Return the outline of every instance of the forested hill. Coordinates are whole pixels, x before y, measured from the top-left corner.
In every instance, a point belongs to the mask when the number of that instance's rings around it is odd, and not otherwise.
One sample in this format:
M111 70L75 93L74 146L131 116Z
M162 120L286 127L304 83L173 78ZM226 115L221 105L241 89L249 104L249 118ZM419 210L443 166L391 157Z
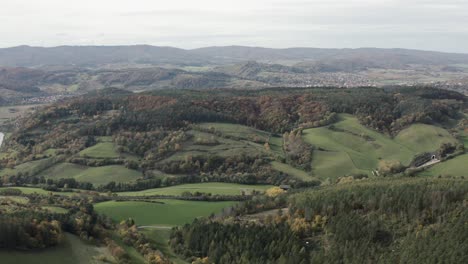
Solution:
M440 124L451 119L457 119L467 105L467 97L456 92L425 87L403 88L396 87L387 89L375 88L341 89L337 88L269 89L256 91L240 90L232 90L182 91L166 90L136 94L118 89L105 89L52 105L30 117L25 128L34 129L34 126L29 127L31 122L35 125L41 125L46 119L50 122L56 118L62 118L73 115L102 117L112 111L110 129L130 129L140 131L146 131L160 127L171 129L183 127L188 123L212 122L230 122L245 125L275 133L281 133L299 128L315 127L334 122L333 115L339 113L345 113L357 116L363 125L384 133L394 133L411 124L418 123Z
M426 87L359 88L348 89L328 87L250 90L213 89L209 90L165 90L137 93L115 88L99 90L34 109L15 120L4 120L0 126L6 137L0 149L0 195L8 195L0 222L14 228L0 230L0 248L25 249L47 248L62 244L62 232L70 232L89 240L103 241L116 259L130 259L126 252L133 247L150 263L168 263L171 256L195 263L308 263L312 262L381 263L407 262L412 263L464 263L466 259L466 200L467 196L466 165L468 158L465 148L468 143L467 97L457 92ZM162 223L167 233L155 247L140 227L160 228ZM45 230L51 230L50 235L40 236ZM178 227L168 231L165 224ZM163 255L158 248L166 249Z
M150 64L157 65L167 64L190 65L223 64L252 60L274 62L287 60L296 61L319 61L323 63L349 62L353 61L356 63L365 61L368 66L375 65L386 67L399 67L410 64L436 65L459 64L468 62L468 55L416 50L364 48L356 49L334 49L300 48L277 49L254 47L235 46L217 47L209 47L191 50L187 50L170 47L161 47L145 45L137 45L133 46L64 46L47 48L39 47L22 46L0 49L0 66L16 66L30 67L59 65L78 66L89 66L94 67L109 64Z
M6 140L0 168L5 168L1 173L15 183L39 182L62 170L61 166L77 166L77 178L84 188L101 188L114 190L143 189L156 186L205 181L220 181L243 183L314 185L329 177L333 179L356 173L372 174L382 159L396 160L402 162L390 166L392 172L405 170L414 155L427 151L439 151L445 155L463 150L462 138L457 133L466 126L463 116L467 106L467 99L464 95L450 91L423 87L419 88L372 88L340 89L336 88L268 89L255 91L239 90L224 90L190 91L166 90L136 94L118 89L105 89L47 106L17 121L14 133ZM333 151L351 151L357 155L352 162L358 167L332 173L319 169L327 163L324 157ZM81 170L112 169L113 164L130 169L117 183L113 179L81 178ZM361 141L365 149L327 144L328 138L319 138L321 129L327 129L326 135L334 135L349 142ZM427 124L425 130L419 132L416 123ZM161 182L160 172L172 175ZM389 166L382 163L382 173L387 173ZM53 176L57 180L70 175ZM344 122L353 125L343 127ZM346 169L344 165L334 167Z

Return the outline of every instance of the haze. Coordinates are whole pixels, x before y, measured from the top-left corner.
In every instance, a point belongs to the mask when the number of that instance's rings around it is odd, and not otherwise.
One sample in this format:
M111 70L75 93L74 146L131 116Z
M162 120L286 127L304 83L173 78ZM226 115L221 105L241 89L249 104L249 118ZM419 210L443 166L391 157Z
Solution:
M315 1L295 0L243 0L231 1L209 0L188 1L184 0L161 1L149 0L86 0L74 1L52 0L2 0L0 12L0 29L1 39L0 48L21 45L44 46L73 45L120 45L143 44L189 48L209 46L236 45L261 46L278 48L291 47L355 48L360 47L395 48L406 48L468 53L468 2L459 0L405 0L319 0Z

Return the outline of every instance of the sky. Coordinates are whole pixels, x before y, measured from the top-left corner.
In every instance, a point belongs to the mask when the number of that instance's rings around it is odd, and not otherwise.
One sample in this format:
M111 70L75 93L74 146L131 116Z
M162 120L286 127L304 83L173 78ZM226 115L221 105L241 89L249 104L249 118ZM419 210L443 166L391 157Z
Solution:
M146 44L160 46L171 46L189 49L210 46L240 45L279 48L296 47L343 48L374 47L383 48L405 48L468 53L468 0L231 0L71 0L0 0L0 47L8 47L21 45L42 46L77 45L123 45Z

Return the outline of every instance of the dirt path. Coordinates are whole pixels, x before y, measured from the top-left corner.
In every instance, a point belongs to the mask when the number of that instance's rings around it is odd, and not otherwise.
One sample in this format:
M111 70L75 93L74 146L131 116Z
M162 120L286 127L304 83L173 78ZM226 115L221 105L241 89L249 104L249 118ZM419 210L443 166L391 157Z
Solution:
M169 230L173 228L170 226L154 225L150 225L152 226L138 226L138 229L165 229Z
M416 168L422 168L433 165L434 164L441 162L439 159L434 159Z

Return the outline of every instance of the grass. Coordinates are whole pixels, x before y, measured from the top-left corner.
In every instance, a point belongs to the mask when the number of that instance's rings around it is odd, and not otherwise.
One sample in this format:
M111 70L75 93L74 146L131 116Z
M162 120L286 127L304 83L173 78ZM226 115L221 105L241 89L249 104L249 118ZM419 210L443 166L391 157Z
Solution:
M52 213L63 214L69 213L68 212L68 210L64 208L60 207L52 206L43 206L42 209L44 209Z
M315 178L305 171L295 168L290 165L283 163L275 161L274 160L271 164L273 168L274 169L278 171L282 172L299 179L305 181L309 181L317 179Z
M40 176L43 176L47 178L53 179L70 178L74 178L76 174L77 175L81 173L86 171L89 167L84 166L70 163L60 163L40 173Z
M145 202L128 201L122 202L110 201L96 204L94 207L99 213L104 214L110 217L114 220L118 222L129 218L133 218L139 226L148 226L152 225L163 226L170 226L183 225L192 222L195 218L208 216L213 213L219 213L224 208L234 205L237 202L212 202L192 201L170 200L157 200L164 204Z
M254 190L260 191L264 191L273 186L267 185L247 185L227 183L197 183L195 184L186 184L162 188L151 189L142 191L134 192L123 192L118 194L121 196L137 196L164 195L168 195L175 196L180 195L184 192L195 192L210 193L214 195L240 195L243 190L247 194L251 193Z
M102 142L90 147L83 150L79 153L79 156L86 157L101 159L110 158L117 158L120 156L116 149L116 147L114 143L108 142Z
M247 141L256 142L260 140L265 141L266 143L267 139L271 149L278 154L282 154L282 138L274 135L268 132L260 130L247 126L237 124L225 123L202 123L197 125L198 127L211 130L214 132L218 132L222 134L221 135Z
M329 178L334 178L355 173L364 173L370 175L371 170L376 169L378 165L379 160L397 160L406 165L408 165L414 156L419 153L427 151L434 151L439 148L442 143L447 142L456 142L456 139L451 136L447 131L441 128L429 125L415 124L402 131L393 139L387 136L365 127L359 123L358 119L350 115L341 114L338 122L332 125L337 129L329 129L329 126L304 130L304 136L305 141L319 148L314 151L312 165L314 175L322 179Z
M130 259L130 263L135 264L143 264L147 263L144 258L135 248L124 243L120 237L120 236L116 231L111 233L112 238L117 244L118 245L124 249L128 255Z
M33 175L38 171L38 168L44 168L50 164L50 158L45 158L47 159L42 159L23 163L18 165L14 168L12 169L8 168L0 169L0 176L11 175L17 174L20 173L26 174Z
M182 150L177 152L173 155L161 161L163 163L173 161L185 160L189 156L195 157L198 156L214 155L224 157L229 157L242 155L253 156L267 154L263 144L258 144L247 140L231 139L225 138L209 133L193 130L187 132L193 136L190 140L184 142ZM208 139L213 140L218 143L206 145L199 142L200 139Z
M83 182L89 182L96 186L103 185L113 181L117 183L124 183L133 182L142 176L142 173L138 171L128 169L121 165L112 165L108 166L98 167L93 167L86 170L78 174L73 177L78 181Z
M401 131L395 138L396 141L404 145L415 152L430 152L434 151L438 148L444 143L457 143L456 139L452 137L448 131L442 128L430 125L424 124L413 124L408 128Z
M322 178L334 178L351 174L358 174L360 173L369 174L369 169L360 169L357 167L348 153L343 151L315 151L312 165L313 167L314 174Z
M34 194L34 193L42 195L47 195L51 192L41 189L37 188L21 187L0 187L0 194L2 190L7 190L12 189L19 190L24 194Z
M237 138L246 140L265 139L265 140L269 138L271 134L267 132L255 129L255 128L237 124L223 123L202 123L197 126L206 129L211 129L217 132L219 132L223 135Z
M462 176L467 177L468 175L468 171L467 167L468 161L468 154L464 154L454 158L435 165L418 174L424 176L440 176L438 175L447 176L454 176L458 177Z
M8 106L0 107L0 125L4 122L17 117L34 108L43 105L19 105L15 106Z
M121 165L113 165L98 167L89 167L68 163L60 163L42 172L40 175L50 179L73 178L80 182L89 182L96 186L103 185L113 181L117 183L124 183L133 182L142 176L142 173L138 171L129 169Z
M70 196L74 194L73 192L52 192L44 190L39 188L23 187L0 187L0 194L2 190L11 189L21 190L22 194L31 194L48 195L51 193L58 195L63 195Z
M29 199L25 197L17 196L1 196L0 194L0 201L4 200L8 200L21 204L27 204L29 203Z
M32 263L37 264L53 264L57 263L78 264L99 264L104 262L97 261L95 258L100 255L108 255L107 250L106 249L87 244L82 241L76 236L69 234L65 234L65 240L62 245L49 249L38 251L27 252L19 251L12 251L0 250L0 262L3 264L28 264Z
M169 242L171 230L167 229L145 229L141 231L150 241L150 243L156 247L159 250L166 256L169 257L172 262L176 264L186 264L187 262L179 258L171 249L169 245Z

